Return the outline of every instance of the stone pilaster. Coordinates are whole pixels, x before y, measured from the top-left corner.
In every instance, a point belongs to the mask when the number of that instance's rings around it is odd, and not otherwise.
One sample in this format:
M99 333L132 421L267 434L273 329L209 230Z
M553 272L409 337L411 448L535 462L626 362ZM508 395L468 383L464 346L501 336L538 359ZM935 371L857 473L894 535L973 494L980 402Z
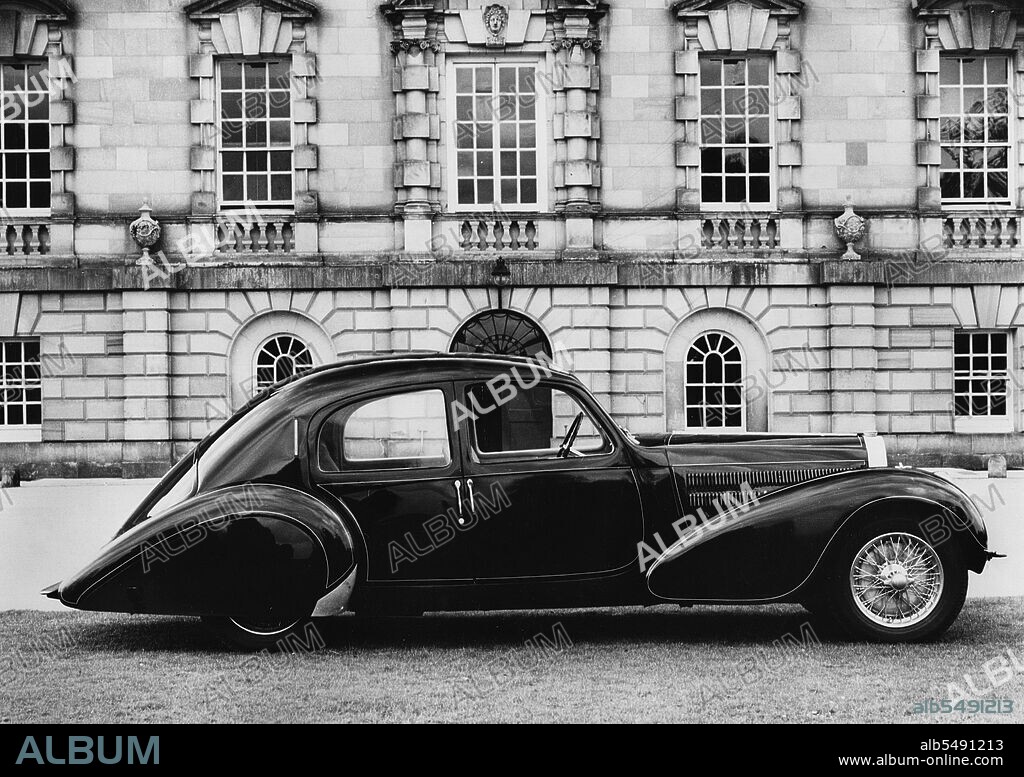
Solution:
M593 215L600 207L599 189L601 185L599 153L600 121L598 106L600 75L597 59L601 44L599 22L608 9L602 4L563 0L555 2L554 31L555 69L554 90L556 97L554 132L558 161L554 165L555 210L565 214L567 251L594 249Z
M403 219L402 248L409 252L428 252L431 246L433 214L440 210L440 166L438 162L438 144L440 137L440 120L437 108L439 77L437 57L441 47L437 39L438 22L433 13L433 3L428 0L421 2L389 3L381 9L393 26L392 52L394 56L393 87L396 103L396 111L393 137L396 144L394 183L397 194L396 211Z

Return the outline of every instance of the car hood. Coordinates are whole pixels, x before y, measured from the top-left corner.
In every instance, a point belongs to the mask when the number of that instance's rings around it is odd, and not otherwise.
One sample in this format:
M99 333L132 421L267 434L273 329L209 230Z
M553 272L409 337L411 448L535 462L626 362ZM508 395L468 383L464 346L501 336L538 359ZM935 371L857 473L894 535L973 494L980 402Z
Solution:
M847 468L859 468L871 465L884 467L884 461L872 462L869 447L873 444L881 447L881 439L862 435L785 435L761 433L737 434L691 434L674 432L635 436L643 447L660 449L666 457L668 465L674 467L732 465L741 467L754 465L781 468L794 465L806 466L818 463Z

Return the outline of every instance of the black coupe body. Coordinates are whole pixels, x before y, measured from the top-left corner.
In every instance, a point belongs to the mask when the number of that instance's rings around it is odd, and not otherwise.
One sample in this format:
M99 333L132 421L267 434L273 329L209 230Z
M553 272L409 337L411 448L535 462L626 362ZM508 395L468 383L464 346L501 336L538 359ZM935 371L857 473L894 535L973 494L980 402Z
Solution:
M578 379L546 362L504 357L435 354L356 360L316 370L262 393L172 468L89 567L44 592L71 607L92 610L203 616L236 641L255 646L277 638L309 617L344 613L418 614L424 611L657 604L798 602L836 621L854 636L899 641L932 637L949 627L965 600L968 570L980 573L991 555L982 518L974 503L950 482L922 471L888 467L881 438L861 435L671 434L634 436L617 425Z

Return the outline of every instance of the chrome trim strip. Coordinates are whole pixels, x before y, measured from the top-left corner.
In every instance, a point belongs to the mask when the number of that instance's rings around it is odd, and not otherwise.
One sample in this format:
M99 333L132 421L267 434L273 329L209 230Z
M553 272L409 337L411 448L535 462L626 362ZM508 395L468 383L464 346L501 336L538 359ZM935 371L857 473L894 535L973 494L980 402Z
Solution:
M340 615L345 612L353 591L357 577L358 565L354 565L350 573L333 589L326 594L317 602L311 617L331 617Z

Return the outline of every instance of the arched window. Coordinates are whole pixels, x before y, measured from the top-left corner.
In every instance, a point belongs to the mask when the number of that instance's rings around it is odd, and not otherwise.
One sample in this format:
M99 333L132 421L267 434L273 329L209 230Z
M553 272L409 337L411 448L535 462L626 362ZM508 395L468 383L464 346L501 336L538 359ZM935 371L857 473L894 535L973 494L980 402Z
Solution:
M746 412L743 385L744 366L743 354L735 340L721 332L705 332L697 337L688 348L685 369L685 416L687 429L706 429L725 428L741 430L746 428Z
M542 353L551 356L551 347L545 334L535 323L525 316L514 311L499 310L484 312L467 321L459 330L453 339L450 350L457 353L485 353L516 356L534 357Z
M281 334L271 338L262 345L256 353L254 374L255 380L254 393L257 393L280 381L291 378L313 367L313 357L308 345L293 335Z

